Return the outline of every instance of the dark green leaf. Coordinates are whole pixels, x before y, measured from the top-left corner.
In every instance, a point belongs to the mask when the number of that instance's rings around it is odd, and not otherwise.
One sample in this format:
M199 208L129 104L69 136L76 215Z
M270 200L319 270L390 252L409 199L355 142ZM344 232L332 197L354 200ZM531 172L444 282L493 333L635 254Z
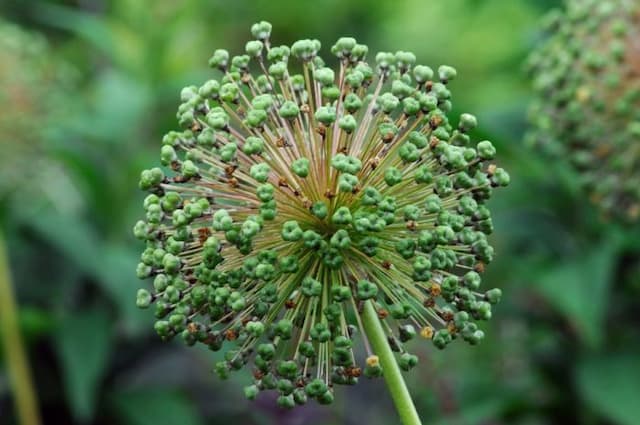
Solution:
M112 56L116 55L117 49L113 42L112 32L104 19L92 14L57 5L44 3L39 5L37 12L37 17L49 24L72 32L91 43L95 47Z
M588 360L579 365L577 373L577 381L580 392L585 401L596 411L619 425L637 425L640 417L640 404L637 397L640 393L640 356L637 352L621 355L609 356Z
M95 408L98 389L106 367L111 351L110 347L112 336L111 322L105 310L98 309L93 309L68 315L62 319L54 338L59 359L63 370L66 394L74 416L81 421L91 419Z
M148 315L141 314L135 305L135 294L138 282L134 274L138 254L135 250L122 247L109 245L99 239L93 230L85 223L74 217L63 215L52 211L45 215L35 215L30 218L29 224L34 228L81 270L94 278L120 309L127 328L135 330L148 324L140 318Z
M612 268L615 257L614 247L604 245L569 261L562 263L542 274L537 281L536 290L542 294L554 308L566 316L587 345L596 346L602 342L602 327L609 297L608 293L612 277Z
M459 412L454 415L443 418L435 422L434 425L450 425L471 424L489 422L491 419L499 416L500 411L504 409L508 403L508 397L494 397L483 400L472 402L464 405Z
M198 425L202 424L194 405L181 394L166 390L146 389L132 390L119 393L111 397L111 404L120 420L119 423L130 425L154 425L165 424Z

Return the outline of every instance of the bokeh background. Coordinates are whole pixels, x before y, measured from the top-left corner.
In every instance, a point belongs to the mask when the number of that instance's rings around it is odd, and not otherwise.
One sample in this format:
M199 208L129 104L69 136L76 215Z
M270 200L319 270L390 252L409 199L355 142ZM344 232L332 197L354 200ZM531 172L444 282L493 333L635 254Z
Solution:
M127 0L0 1L0 220L18 304L18 320L32 370L41 415L45 424L199 425L210 424L282 425L397 424L397 418L381 379L337 390L336 404L328 408L312 404L290 412L280 411L268 397L251 403L241 394L247 375L221 382L211 373L217 355L176 343L164 344L153 334L151 315L135 309L135 269L141 248L130 232L141 213L142 193L136 188L139 171L157 163L162 133L178 126L175 117L181 87L207 79L207 60L216 47L241 53L252 23L262 19L273 22L276 43L291 43L298 38L318 38L326 49L341 35L351 35L370 46L370 50L414 50L420 62L436 67L444 63L457 67L459 77L451 84L455 111L476 113L481 125L476 136L492 140L499 149L499 161L512 175L512 186L497 193L490 206L494 212L496 257L484 281L503 289L504 297L486 328L487 338L477 349L455 343L441 353L428 344L414 343L422 364L406 377L425 425L640 424L640 225L622 227L599 215L579 189L576 177L562 163L550 160L525 145L526 111L533 93L523 69L524 58L541 39L540 18L560 2L556 0L312 0L195 0L173 1ZM17 423L5 354L0 354L0 425ZM0 308L6 311L8 297L2 296Z

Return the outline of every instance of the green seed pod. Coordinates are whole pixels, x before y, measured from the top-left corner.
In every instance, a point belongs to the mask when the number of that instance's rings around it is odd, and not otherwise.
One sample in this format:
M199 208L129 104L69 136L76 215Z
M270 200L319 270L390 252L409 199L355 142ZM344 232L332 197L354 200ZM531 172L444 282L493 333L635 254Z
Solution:
M412 66L416 61L416 57L414 53L402 51L398 51L395 55L396 63L402 72L404 72Z
M407 97L402 100L403 110L404 114L409 116L413 116L417 115L420 111L421 110L421 106L419 101L412 97Z
M355 175L361 170L362 165L360 160L354 157L348 156L341 153L333 157L331 161L332 166L339 171Z
M214 52L213 56L209 60L209 66L213 68L217 68L225 71L228 65L229 57L229 52L223 49L219 49Z
M400 357L399 362L398 362L401 369L405 371L409 371L410 370L418 364L418 356L407 353L403 353Z
M317 109L315 115L315 119L319 122L323 124L328 125L332 123L336 120L336 111L334 107L328 106L324 106Z
M350 59L354 62L360 61L364 60L368 52L368 46L360 44L356 44L351 51L351 57Z
M320 201L313 204L311 210L312 214L317 217L317 218L322 219L326 218L328 214L328 209L325 203Z
M273 96L269 94L263 94L255 97L251 100L251 105L256 109L269 110L273 106L274 100Z
M345 97L344 102L344 106L347 111L352 114L356 112L360 109L362 105L362 101L357 95L353 93L350 93Z
M254 128L261 127L267 119L267 112L262 109L251 109L248 113L245 121L249 126ZM224 145L227 146L229 145Z
M391 93L385 93L379 97L378 105L384 113L389 114L393 112L397 108L399 104L399 99Z
M140 308L148 308L152 301L152 297L151 295L147 290L143 289L139 289L137 293L136 305Z
M332 217L332 222L335 224L341 225L345 225L350 223L352 219L351 213L348 207L341 207L336 210L336 211Z
M272 47L269 51L267 55L268 60L273 61L282 61L286 62L291 54L289 46L280 46L278 47Z
M339 127L347 133L351 133L355 130L357 126L357 122L355 118L351 115L344 115L339 121Z
M393 53L385 52L380 52L376 54L375 59L379 69L384 73L393 65L395 64L395 56Z
M316 398L320 396L328 391L326 384L319 378L314 379L305 386L305 393L310 397Z
M432 79L434 74L433 70L430 67L422 65L418 65L414 67L413 73L415 80L419 83L423 83Z
M420 153L418 149L414 144L408 142L401 146L398 152L399 157L406 163L412 162L416 162L420 157Z
M466 113L460 115L459 129L464 132L470 131L471 130L477 127L477 121L476 117L470 114Z
M495 288L486 292L485 296L488 302L492 304L497 304L500 300L502 296L502 292L499 288Z
M450 66L444 65L443 65L438 68L438 75L441 82L446 84L448 82L452 80L456 77L457 73L456 69Z
M258 186L256 194L257 194L258 199L264 202L266 202L271 201L274 197L275 190L274 186L268 183L265 183L259 186Z
M246 53L250 56L256 57L261 55L264 46L262 42L257 40L254 40L247 42L245 48Z
M357 70L350 70L352 71L348 72L345 78L346 83L354 89L361 87L364 80L364 74L361 72Z
M348 231L344 229L338 229L330 239L330 245L335 248L343 249L347 249L351 244L351 242Z
M227 126L229 122L229 118L227 114L223 110L219 108L213 108L207 115L205 119L207 123L212 129L217 130L224 130Z
M312 297L321 295L322 291L322 284L318 281L308 276L303 279L302 284L302 293L308 297Z
M284 62L277 62L270 65L269 69L269 73L274 79L279 80L283 80L287 72L287 64Z
M300 111L296 103L292 101L287 101L282 104L279 110L279 114L282 118L289 119L293 119L297 117Z
M248 55L241 55L239 56L234 56L232 59L232 68L231 66L232 71L236 71L245 72L247 71L250 58ZM254 43L253 45L253 49L255 52L256 48L256 46Z
M384 176L384 180L389 186L393 186L399 183L402 179L402 174L400 170L394 167L389 167L386 171Z
M250 173L251 177L257 181L263 183L265 183L268 179L270 171L270 166L266 163L262 163L258 164L251 165Z
M304 61L309 61L315 57L320 48L320 42L317 40L311 40L307 39L296 41L291 47L291 53L298 58Z
M296 221L288 221L283 224L281 235L284 240L289 242L293 241L297 241L301 239L303 235L303 232L299 225Z
M350 37L342 37L332 46L331 51L335 55L340 58L349 57L355 47L356 47L357 43L355 39Z
M257 385L251 385L244 388L244 393L245 395L248 400L255 400L258 395L260 391Z
M362 300L370 299L376 297L378 292L378 287L373 283L367 280L360 280L357 284L357 297Z
M406 83L401 80L395 80L392 84L391 91L393 95L400 99L405 99L412 95L415 91L413 87ZM418 106L419 108L419 104L416 100Z
M333 70L329 68L319 68L314 71L314 79L324 86L332 85L335 79L335 75Z
M251 25L251 33L256 39L261 40L265 40L269 39L271 33L272 27L271 23L264 21Z
M248 155L257 155L261 154L264 150L264 141L258 137L250 136L246 140L242 148L243 152Z
M223 101L233 103L237 102L239 95L240 89L236 83L229 82L222 85L220 89L220 97Z
M338 182L338 187L339 191L344 192L353 192L356 188L358 184L358 178L352 174L344 173L340 175Z
M309 160L306 158L300 158L298 159L293 161L291 165L291 168L294 173L300 177L304 178L308 176L309 174Z

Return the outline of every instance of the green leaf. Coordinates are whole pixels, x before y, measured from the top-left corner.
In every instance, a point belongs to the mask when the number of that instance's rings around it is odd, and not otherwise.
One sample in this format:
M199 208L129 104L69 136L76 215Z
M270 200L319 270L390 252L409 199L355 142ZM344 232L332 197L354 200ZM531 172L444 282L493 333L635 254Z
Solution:
M132 332L137 331L149 324L143 317L148 317L135 306L135 295L138 281L135 277L134 273L139 253L132 248L106 244L97 237L94 230L79 218L49 211L48 214L34 215L29 218L28 224L61 252L83 272L97 280L101 287L113 300L122 314L120 318L125 322L125 327Z
M172 391L155 389L151 390L146 388L138 390L130 390L113 395L110 399L112 408L120 419L118 423L130 425L152 425L165 424L198 425L202 424L195 406L181 394Z
M127 139L139 133L141 123L152 106L151 94L146 86L123 72L115 71L105 71L98 77L94 79L94 85L92 94L91 111L87 114L88 122L80 123L84 126L77 126L82 133L101 141L106 146L120 145L119 149L126 149ZM113 126L114 121L118 123L117 127Z
M36 17L45 22L53 26L73 32L78 36L86 40L94 46L110 56L114 56L117 47L113 41L112 31L108 26L105 19L100 19L99 16L68 7L43 3L37 9Z
M119 317L125 331L134 334L150 328L155 320L136 306L135 297L138 288L143 286L133 273L140 253L130 247L125 249L121 246L109 245L103 247L101 257L102 261L97 264L95 272L103 290L108 293L116 304L120 313Z
M640 357L637 352L618 355L609 355L605 357L590 359L579 365L577 372L577 381L579 390L584 400L597 412L619 425L637 425L640 417L640 404L637 397L640 393Z
M505 409L509 401L507 396L503 397L492 397L481 400L473 401L464 405L459 411L450 416L444 417L434 422L434 425L450 425L467 424L488 423L494 418L499 417L500 412Z
M570 261L562 263L541 275L537 281L536 290L542 294L553 307L566 316L585 343L590 346L598 346L602 341L603 322L609 298L608 293L612 278L615 249L609 245L603 245Z
M112 337L111 321L106 311L97 308L68 315L62 319L54 336L57 351L64 375L65 391L74 416L79 420L85 421L92 418L95 408L98 389L106 367L111 352L110 345Z

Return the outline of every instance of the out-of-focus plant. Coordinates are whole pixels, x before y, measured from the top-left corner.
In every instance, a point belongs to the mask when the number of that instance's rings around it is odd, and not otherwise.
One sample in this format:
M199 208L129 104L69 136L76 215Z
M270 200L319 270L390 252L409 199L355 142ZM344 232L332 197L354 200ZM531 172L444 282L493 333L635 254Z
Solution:
M538 97L529 114L536 131L530 135L531 142L543 146L561 160L568 159L577 171L593 202L598 204L608 215L634 220L640 216L640 6L634 0L619 0L599 1L576 0L567 2L565 10L557 10L547 16L547 29L552 35L529 59L529 69Z
M15 25L0 19L0 103L3 107L0 116L0 149L2 161L0 165L0 219L13 212L27 215L31 205L24 205L31 198L44 198L53 203L58 201L55 195L65 177L60 165L51 155L50 136L58 130L57 124L66 112L64 97L72 84L74 73L64 62L51 58L52 52L44 38L37 34L28 32ZM4 219L0 224L0 297L1 341L6 353L7 365L10 372L17 414L23 424L39 424L39 413L27 356L23 347L23 338L21 334L19 310L16 305L3 227Z
M246 54L232 57L226 50L216 50L208 64L222 72L221 79L183 89L177 116L183 131L168 133L163 139L160 162L171 170L167 175L160 167L143 171L139 187L152 193L145 199L146 221L138 221L133 233L147 244L138 267L139 278L153 277L154 290L140 289L137 302L143 309L155 303L157 333L165 340L180 335L189 346L199 342L218 352L226 342L235 345L214 368L222 379L253 359L255 382L244 391L253 400L261 390L278 390L278 405L289 408L313 398L323 404L332 403L334 385L354 385L362 373L366 377L384 376L403 423L420 423L401 374L416 365L419 358L405 350L404 343L419 334L441 349L458 337L475 346L485 336L475 322L491 318L491 308L501 297L499 288L479 293L481 274L494 255L486 237L494 229L486 203L495 187L508 185L510 176L492 162L497 151L488 140L472 144L470 133L477 125L476 117L463 113L455 124L446 117L452 106L448 83L456 77L456 69L440 65L436 76L430 67L415 64L415 54L378 52L374 68L365 61L369 49L352 38L341 38L330 49L340 62L337 73L318 56L320 41L300 40L289 46L270 46L271 25L264 21L251 26L254 39L246 44ZM352 348L359 334L368 356L361 369ZM288 63L291 55L302 62L299 69Z
M0 20L0 104L4 105L0 118L0 152L2 152L2 165L0 169L0 201L17 192L21 195L36 192L40 194L52 195L48 184L59 175L59 164L52 160L50 154L51 150L47 143L48 138L56 129L56 124L67 112L64 97L68 95L74 75L72 69L62 62L51 58L51 52L44 37L24 31L16 25Z

